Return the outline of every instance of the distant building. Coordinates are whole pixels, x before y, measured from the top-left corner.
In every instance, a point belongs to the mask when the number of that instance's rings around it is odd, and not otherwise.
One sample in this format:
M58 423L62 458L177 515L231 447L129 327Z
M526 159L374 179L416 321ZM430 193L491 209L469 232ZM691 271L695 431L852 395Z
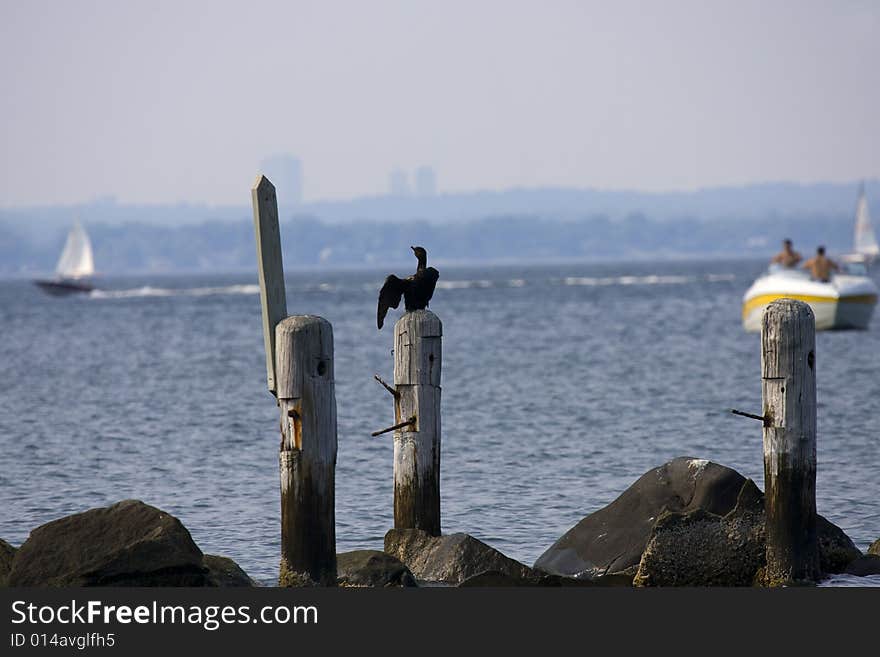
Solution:
M422 166L417 169L415 173L415 184L416 194L421 197L433 196L437 193L436 179L436 175L433 168L429 166Z
M389 176L389 192L391 196L400 197L409 196L411 192L407 174L402 169L394 169Z
M275 186L279 205L298 205L302 203L303 180L303 173L301 161L294 156L281 154L269 157L261 161L261 171Z

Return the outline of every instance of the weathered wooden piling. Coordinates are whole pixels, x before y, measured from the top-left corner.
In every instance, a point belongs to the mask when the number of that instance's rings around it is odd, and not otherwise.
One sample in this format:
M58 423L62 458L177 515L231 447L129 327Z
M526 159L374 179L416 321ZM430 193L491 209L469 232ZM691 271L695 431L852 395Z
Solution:
M275 187L265 176L259 176L252 188L252 196L261 300L268 389L276 396L281 415L281 441L279 457L281 482L281 557L279 585L315 584L334 585L336 581L335 521L335 469L337 446L332 327L325 319L312 316L287 317L285 290Z
M440 470L441 436L440 404L441 398L441 351L442 325L438 317L428 309L406 312L395 324L394 344L395 424L404 424L394 431L394 528L417 528L436 536L441 535L440 508Z
M816 581L820 575L816 522L816 422L815 321L811 308L805 303L789 299L781 299L770 304L762 316L762 392L764 416L763 443L765 491L766 541L766 583L772 586Z
M282 436L280 452L281 504L282 523L280 585L304 583L306 578L323 585L334 585L336 580L335 511L335 469L337 453L337 434L332 327L327 320L314 316L293 316L281 321L276 328L276 378L278 402L281 412Z

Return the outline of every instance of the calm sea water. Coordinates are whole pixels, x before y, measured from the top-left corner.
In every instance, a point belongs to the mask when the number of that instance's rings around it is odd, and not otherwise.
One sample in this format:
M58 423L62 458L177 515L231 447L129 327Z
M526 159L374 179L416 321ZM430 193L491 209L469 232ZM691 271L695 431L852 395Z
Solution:
M733 468L763 485L760 424L730 415L729 408L761 412L759 335L745 333L740 326L740 298L764 263L712 261L470 269L445 267L431 306L444 323L442 485L443 532L465 531L529 565L577 520L612 501L647 470L682 455L706 458ZM0 536L17 546L32 528L58 517L128 498L138 498L180 517L204 552L229 555L257 580L271 585L277 576L279 547L278 412L267 389L256 275L106 279L91 297L50 298L26 281L0 281ZM337 549L381 548L384 534L392 524L392 438L369 434L394 422L390 397L371 379L375 373L391 380L393 320L379 333L375 327L375 301L384 271L288 273L288 307L290 314L319 314L332 322L335 339L338 414ZM880 316L868 331L818 334L818 511L845 530L863 552L880 534L880 501L877 497L880 379ZM829 585L880 585L880 578L836 577Z

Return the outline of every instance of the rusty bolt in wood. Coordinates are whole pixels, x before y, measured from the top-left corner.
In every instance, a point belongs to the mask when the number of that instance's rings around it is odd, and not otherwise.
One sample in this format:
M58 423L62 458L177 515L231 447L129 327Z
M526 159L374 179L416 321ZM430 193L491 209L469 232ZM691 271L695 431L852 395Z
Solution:
M416 417L412 416L407 420L382 430L374 432L373 431L371 435L375 437L376 436L399 429L416 423Z
M374 379L386 389L395 399L399 399L400 393L383 380L378 374L374 375Z

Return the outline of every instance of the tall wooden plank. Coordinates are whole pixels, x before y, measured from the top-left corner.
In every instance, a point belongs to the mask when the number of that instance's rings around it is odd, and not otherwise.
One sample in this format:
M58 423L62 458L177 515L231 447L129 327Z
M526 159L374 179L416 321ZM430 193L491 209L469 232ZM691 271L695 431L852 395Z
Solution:
M274 185L264 176L260 174L252 188L252 199L262 313L262 320L266 358L267 382L269 390L277 396L277 386L275 370L275 329L278 323L287 316L286 299L276 192Z
M765 489L766 543L766 583L772 586L817 581L820 575L816 520L816 395L815 320L811 308L805 303L789 299L781 299L770 304L763 313L761 341L762 391L764 414L763 444Z

